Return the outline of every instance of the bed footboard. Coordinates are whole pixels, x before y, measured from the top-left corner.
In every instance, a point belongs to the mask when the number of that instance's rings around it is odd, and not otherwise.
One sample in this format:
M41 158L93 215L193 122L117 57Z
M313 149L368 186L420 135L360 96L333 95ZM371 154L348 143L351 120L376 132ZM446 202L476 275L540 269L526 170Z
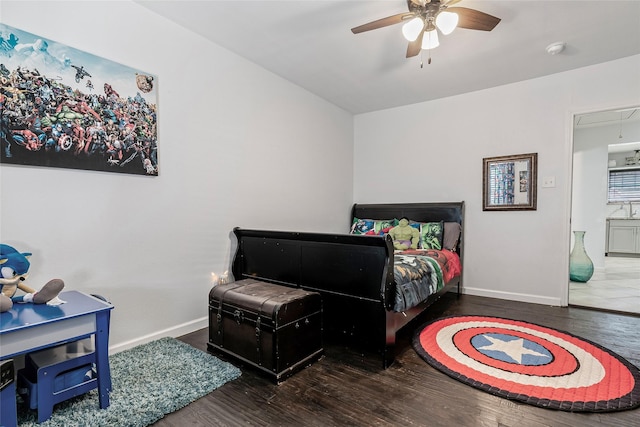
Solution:
M235 279L253 278L279 284L323 292L341 296L377 302L383 305L391 304L394 296L393 269L393 248L389 236L361 236L333 234L254 230L235 228L233 231L237 239L237 250L233 261L232 270Z
M395 285L393 279L393 246L389 236L360 236L352 235L255 230L235 228L233 231L237 239L237 249L233 260L232 271L235 279L252 278L268 282L319 292L323 297L324 327L326 336L365 343L377 343L377 350L384 354L388 353L385 343L395 340L395 330L391 341L388 336L386 313L393 303L395 296Z

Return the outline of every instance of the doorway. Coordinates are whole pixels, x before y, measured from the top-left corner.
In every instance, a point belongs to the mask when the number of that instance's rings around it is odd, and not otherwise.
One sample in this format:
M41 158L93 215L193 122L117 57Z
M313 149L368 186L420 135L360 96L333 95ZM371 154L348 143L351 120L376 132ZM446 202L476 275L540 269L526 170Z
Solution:
M630 203L618 193L611 193L609 178L612 170L640 170L640 107L635 106L577 115L574 116L571 231L585 231L585 248L594 265L594 275L586 282L569 282L569 305L609 311L629 313L640 315L640 201ZM637 254L633 248L609 253L611 225L635 225L637 220L639 228L631 227L628 235L620 233L626 229L616 229L615 239L629 239L630 245L636 245ZM574 244L572 232L571 249Z

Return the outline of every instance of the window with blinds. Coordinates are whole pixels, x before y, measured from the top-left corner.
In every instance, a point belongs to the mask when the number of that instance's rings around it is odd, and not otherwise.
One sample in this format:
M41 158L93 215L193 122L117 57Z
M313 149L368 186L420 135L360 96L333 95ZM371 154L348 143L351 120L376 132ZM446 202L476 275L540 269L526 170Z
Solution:
M636 168L615 170L609 170L608 193L608 201L612 203L628 201L640 201L640 167Z

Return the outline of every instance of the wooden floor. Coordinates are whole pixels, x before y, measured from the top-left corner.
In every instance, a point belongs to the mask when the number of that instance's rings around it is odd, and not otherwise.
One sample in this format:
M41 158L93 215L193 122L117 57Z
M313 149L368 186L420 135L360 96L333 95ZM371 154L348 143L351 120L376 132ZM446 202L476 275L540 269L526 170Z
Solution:
M628 411L596 414L572 413L544 409L499 398L456 381L430 367L415 353L410 344L411 330L424 321L447 315L469 314L498 316L533 322L569 332L600 344L618 353L636 366L640 366L640 317L628 316L576 308L564 308L514 302L464 295L457 299L452 293L448 295L402 335L396 363L386 370L381 370L381 364L374 354L364 353L337 345L325 344L325 356L278 386L255 371L236 363L243 370L240 378L223 386L203 398L157 422L156 426L450 426L464 427L593 426L640 426L640 408ZM179 338L205 351L209 332L205 329Z

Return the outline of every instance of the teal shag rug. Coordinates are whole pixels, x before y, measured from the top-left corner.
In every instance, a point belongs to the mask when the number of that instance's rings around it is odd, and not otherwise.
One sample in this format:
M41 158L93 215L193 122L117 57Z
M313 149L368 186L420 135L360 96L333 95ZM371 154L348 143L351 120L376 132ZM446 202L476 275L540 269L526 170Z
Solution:
M18 427L127 426L148 426L170 413L182 408L226 383L239 377L242 373L238 368L211 355L173 338L163 338L158 340L123 351L110 356L110 363L112 379L112 390L110 394L110 407L100 410L97 390L93 390L82 396L57 404L51 417L41 424L37 424L37 411L28 409L28 405L18 405Z

